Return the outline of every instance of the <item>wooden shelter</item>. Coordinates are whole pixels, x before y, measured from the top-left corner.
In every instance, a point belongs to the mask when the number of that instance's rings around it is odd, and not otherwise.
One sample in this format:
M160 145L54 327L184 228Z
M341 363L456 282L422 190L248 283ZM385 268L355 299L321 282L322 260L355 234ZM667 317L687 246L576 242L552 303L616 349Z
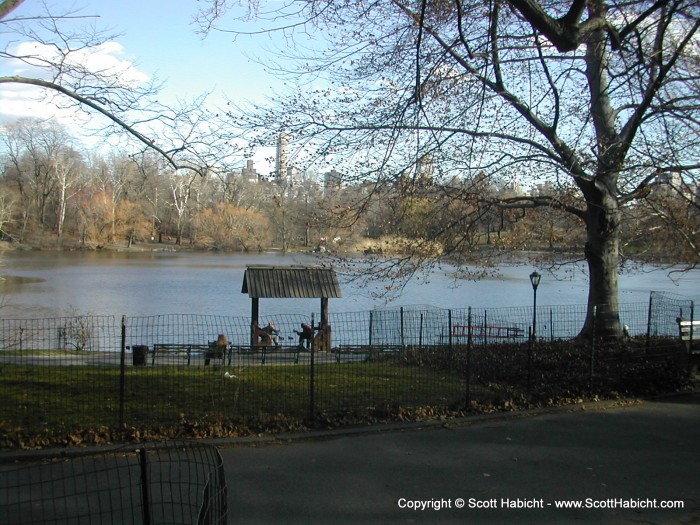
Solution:
M242 289L242 293L247 293L251 299L251 345L261 344L261 340L258 336L260 329L259 324L259 298L321 298L321 316L318 328L318 333L315 338L317 349L330 351L331 329L328 320L328 298L341 298L341 291L335 271L331 267L313 266L282 266L248 265L244 274Z

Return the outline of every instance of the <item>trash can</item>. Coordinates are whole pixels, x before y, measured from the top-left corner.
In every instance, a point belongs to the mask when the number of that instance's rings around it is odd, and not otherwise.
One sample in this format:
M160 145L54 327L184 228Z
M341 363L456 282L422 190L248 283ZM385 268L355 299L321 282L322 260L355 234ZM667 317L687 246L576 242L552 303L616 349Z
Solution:
M133 366L146 366L146 359L148 352L149 347L146 345L136 345L132 347L132 360Z

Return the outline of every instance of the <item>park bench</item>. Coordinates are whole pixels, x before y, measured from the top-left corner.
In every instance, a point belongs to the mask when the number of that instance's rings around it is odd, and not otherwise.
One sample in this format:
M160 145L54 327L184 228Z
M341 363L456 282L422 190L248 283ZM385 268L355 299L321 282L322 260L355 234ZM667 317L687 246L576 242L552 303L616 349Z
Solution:
M208 365L212 358L224 359L224 352L210 343L206 344L184 344L162 343L157 343L153 345L152 360L152 365L154 367L157 355L166 356L170 356L181 357L187 360L187 365L191 365L191 360L194 354L203 354L205 357L205 365Z
M516 326L495 326L471 325L471 335L472 339L484 339L482 340L496 339L513 340L525 338L525 330ZM457 338L467 338L469 334L469 325L454 325L452 328L452 337Z
M353 345L340 345L333 349L337 362L348 361L369 360L372 352L373 348L366 345L361 345L357 346Z
M251 360L260 360L261 364L266 364L267 361L283 361L287 361L291 360L295 363L299 363L299 356L302 349L297 345L292 346L276 345L267 346L257 345L235 345L231 347L231 354L238 354L240 359ZM229 357L228 363L230 364L231 360Z
M339 345L332 350L335 354L336 362L348 361L346 362L359 361L371 361L377 359L381 356L388 356L402 352L403 345Z
M689 321L678 318L677 322L679 326L679 336L682 341L685 342L687 349L693 353L700 353L700 344L693 348L692 341L700 341L700 321Z

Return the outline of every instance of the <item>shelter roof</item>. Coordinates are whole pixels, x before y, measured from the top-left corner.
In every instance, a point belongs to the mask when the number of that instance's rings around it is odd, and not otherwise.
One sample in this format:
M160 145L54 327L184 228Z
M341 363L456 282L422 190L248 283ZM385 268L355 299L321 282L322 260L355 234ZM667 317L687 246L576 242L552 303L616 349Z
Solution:
M335 271L331 267L311 266L273 266L251 265L245 270L242 288L242 293L247 293L252 298L338 298L342 297L341 291Z

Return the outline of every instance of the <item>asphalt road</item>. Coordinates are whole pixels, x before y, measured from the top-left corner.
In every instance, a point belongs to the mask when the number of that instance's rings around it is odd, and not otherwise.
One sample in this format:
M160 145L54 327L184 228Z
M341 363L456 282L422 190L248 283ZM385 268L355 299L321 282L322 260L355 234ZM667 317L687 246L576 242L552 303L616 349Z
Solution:
M293 439L288 443L233 446L219 443L224 459L229 492L229 524L310 524L511 523L700 524L700 394L689 394L618 408L552 411L517 419L477 419L461 426L341 435L318 436L311 440ZM579 505L583 508L558 508L562 504Z

